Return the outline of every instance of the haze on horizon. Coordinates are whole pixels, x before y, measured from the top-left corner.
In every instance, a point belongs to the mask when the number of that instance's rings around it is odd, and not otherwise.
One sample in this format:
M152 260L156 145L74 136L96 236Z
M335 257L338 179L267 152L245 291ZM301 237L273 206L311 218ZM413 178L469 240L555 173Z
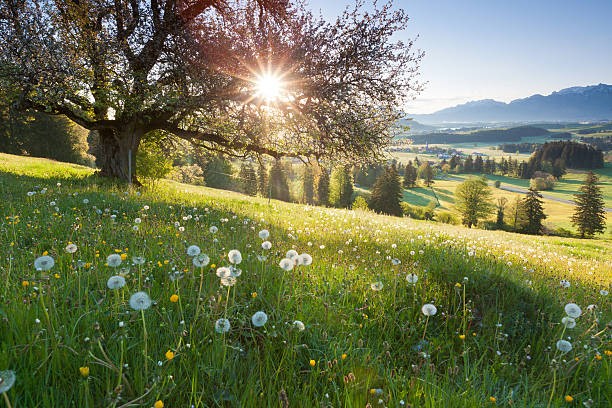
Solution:
M411 19L408 29L397 39L406 40L419 36L414 46L425 51L425 57L421 65L421 81L427 82L425 90L405 107L405 111L414 114L430 113L448 107L474 100L493 99L504 102L537 94L547 95L563 88L592 85L602 83L612 84L612 32L609 28L609 19L612 14L612 0L554 0L499 2L472 0L459 1L449 0L394 0L395 6L406 10ZM335 18L349 5L354 5L354 0L309 0L308 6L316 15L320 12L327 19ZM366 4L369 9L372 1L367 0Z

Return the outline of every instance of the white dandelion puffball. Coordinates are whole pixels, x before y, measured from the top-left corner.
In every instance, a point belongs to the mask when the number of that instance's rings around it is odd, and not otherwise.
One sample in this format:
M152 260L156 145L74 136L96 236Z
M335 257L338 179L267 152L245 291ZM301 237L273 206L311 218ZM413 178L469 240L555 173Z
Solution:
M255 327L261 327L265 325L268 319L268 317L266 313L262 311L257 311L259 312L254 313L252 317L252 322Z
M267 240L270 234L268 230L266 229L262 229L264 230L259 231L258 235L260 239L265 240Z
M218 232L218 227L214 226L211 226L209 229L210 233L214 234Z
M136 265L143 265L145 262L146 261L144 257L139 256L135 256L132 258L132 262Z
M230 268L226 267L219 267L218 269L217 267L216 274L217 276L222 279L227 278L231 276L231 272Z
M293 327L299 331L301 331L300 332L305 330L305 326L303 322L299 320L295 320L293 323Z
M69 253L71 254L76 252L77 250L77 246L75 244L71 243L65 247L65 252Z
M112 254L107 257L107 263L109 267L115 267L119 266L122 262L121 256L118 254Z
M0 394L4 393L10 390L14 384L16 379L15 372L11 370L6 370L4 371L0 371Z
M301 254L299 257L301 260L301 264L307 266L311 265L313 260L311 255L304 253L305 254Z
M397 259L398 258L394 258L390 261L392 261L393 266L396 266L401 264L401 260Z
M125 278L122 276L116 275L110 277L107 282L107 287L112 290L120 289L121 288L125 286L126 282Z
M142 219L140 218L135 218L134 221L135 224L139 224L142 223Z
M601 290L600 291L600 295L605 296L606 296L610 293L607 290L603 289Z
M588 305L586 309L589 311L593 311L598 307L594 304L589 304L591 305Z
M228 258L229 262L236 265L241 263L242 261L242 256L239 250L235 249L228 251Z
M289 250L286 254L286 258L289 259L293 260L295 263L296 258L300 257L299 256L298 252L294 250Z
M201 253L201 249L196 245L192 245L187 248L187 255L193 257L198 255Z
M140 291L142 292L137 292L133 294L130 298L129 303L131 308L137 311L144 310L148 309L152 303L150 298L147 293Z
M229 267L231 276L235 278L240 277L242 273L242 270L239 268L237 268L232 265L232 266Z
M415 273L411 273L406 276L406 279L409 283L414 284L418 281L418 275L415 274Z
M207 266L210 261L210 257L206 254L199 254L192 259L192 262L195 267L202 267Z
M229 277L221 278L220 282L222 286L229 287L234 286L237 281L238 280L234 277L230 276Z
M215 323L215 332L221 334L229 332L229 331L231 327L229 320L224 318L219 318Z
M571 329L575 327L576 326L576 322L574 318L566 316L562 318L561 322L567 329Z
M290 271L293 269L294 265L294 261L290 259L284 258L279 262L279 266L284 270L286 271Z
M37 271L43 271L50 270L54 265L54 260L51 256L45 255L44 256L38 257L34 262L34 266Z
M422 313L426 316L433 316L437 313L437 309L435 305L431 304L426 304L422 306Z
M581 308L576 304L574 303L569 303L565 305L564 309L567 315L568 316L575 319L581 316L582 312Z
M559 340L558 342L557 340L556 346L558 350L564 353L566 353L572 350L572 344L569 342L565 340Z
M562 279L560 282L560 286L563 288L569 288L571 285L569 281L565 279Z
M384 286L382 282L380 281L376 281L378 282L371 283L371 289L375 291L379 291L383 289Z
M262 249L267 250L271 249L272 245L270 241L263 241L261 245Z

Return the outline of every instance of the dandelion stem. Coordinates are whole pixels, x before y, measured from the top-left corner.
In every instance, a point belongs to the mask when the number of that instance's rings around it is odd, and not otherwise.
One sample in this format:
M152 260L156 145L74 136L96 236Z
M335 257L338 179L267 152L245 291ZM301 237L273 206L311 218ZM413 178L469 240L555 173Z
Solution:
M3 396L6 404L7 406L7 408L12 408L12 406L9 399L7 394L5 393L7 392L2 393Z
M148 357L147 346L148 340L146 324L144 313L144 310L141 310L141 315L143 324L143 328L144 352L144 362L145 382L145 384L148 378Z
M429 318L429 314L426 319L426 323L425 325L423 334L422 339L423 341L425 338L426 332Z
M547 406L547 408L550 408L554 395L555 391L556 381L556 370L557 372L556 366L553 370L553 382L551 392Z

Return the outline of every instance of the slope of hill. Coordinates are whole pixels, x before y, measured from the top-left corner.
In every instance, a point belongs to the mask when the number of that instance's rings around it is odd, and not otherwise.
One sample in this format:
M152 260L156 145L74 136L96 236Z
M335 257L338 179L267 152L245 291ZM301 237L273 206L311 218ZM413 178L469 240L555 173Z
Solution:
M414 119L424 124L448 123L478 123L511 122L560 121L560 122L608 120L612 118L612 85L600 84L583 87L574 87L561 90L545 96L537 94L526 98L514 100L509 103L498 102L490 99L470 102L425 115L413 115Z
M520 236L500 232L478 231L357 212L282 203L223 191L165 182L155 191L137 191L96 178L88 169L37 159L0 155L1 232L0 375L17 379L5 396L16 406L60 407L75 406L349 406L484 406L495 403L525 407L564 406L569 395L576 403L610 407L612 399L607 389L612 360L612 344L604 326L612 318L607 292L612 282L609 242Z

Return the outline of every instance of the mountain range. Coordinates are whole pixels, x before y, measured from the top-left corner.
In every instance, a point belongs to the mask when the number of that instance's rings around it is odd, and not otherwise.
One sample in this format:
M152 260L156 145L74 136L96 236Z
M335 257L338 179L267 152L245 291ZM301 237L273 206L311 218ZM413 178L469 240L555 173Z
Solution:
M547 121L560 122L612 120L612 85L600 84L588 86L567 88L547 95L536 94L526 98L514 100L508 103L501 102L490 99L474 101L448 108L430 114L408 115L413 119L424 124L463 123L506 123Z

